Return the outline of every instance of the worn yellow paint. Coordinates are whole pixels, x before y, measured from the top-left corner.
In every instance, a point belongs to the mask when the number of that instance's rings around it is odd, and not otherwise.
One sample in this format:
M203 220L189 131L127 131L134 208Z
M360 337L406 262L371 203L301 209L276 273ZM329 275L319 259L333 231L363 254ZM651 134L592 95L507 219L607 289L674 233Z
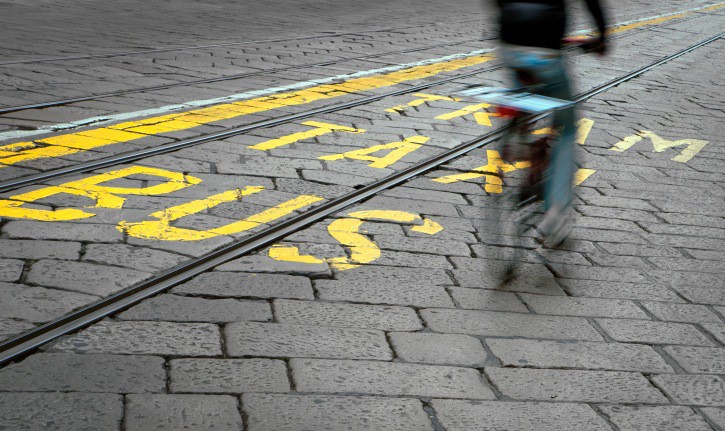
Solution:
M137 222L129 222L123 221L118 225L118 229L125 232L130 236L146 239L169 241L195 241L212 238L223 235L231 235L246 231L285 216L297 210L323 200L323 198L309 195L302 195L259 213L246 218L217 228L202 230L174 227L170 223L184 217L204 211L223 203L235 201L252 194L260 192L265 188L260 186L250 186L243 189L230 190L204 199L189 202L150 214L158 220Z
M304 132L299 132L287 135L279 138L268 140L258 144L249 147L247 148L258 150L268 150L291 144L302 140L317 137L335 131L353 133L362 133L366 130L356 128L315 121L305 121L300 124L315 128Z
M141 195L145 196L167 194L201 182L199 178L157 168L142 166L133 166L112 171L69 182L56 186L50 186L13 196L8 199L0 200L0 217L6 217L47 221L64 221L82 219L93 217L94 213L71 208L59 209L55 211L21 207L25 203L37 202L42 199L59 194L69 194L79 196L83 196L95 201L94 205L87 207L121 209L125 200L121 195ZM146 175L166 178L168 181L146 187L114 187L101 185L106 182L128 177L134 175Z
M650 131L640 131L638 134L629 136L614 145L610 150L619 152L623 152L627 150L637 143L644 139L649 138L652 142L654 152L662 152L667 149L679 146L686 146L681 151L679 155L672 158L671 160L683 163L687 162L703 149L710 141L693 139L667 140Z
M432 235L438 233L444 229L440 224L430 219L424 219L423 225L415 226L411 228L411 231Z
M213 122L290 106L295 106L346 95L357 92L392 86L408 81L421 79L442 73L482 64L493 59L493 55L478 55L469 57L437 63L412 67L405 69L375 76L354 78L341 83L320 85L297 91L281 93L249 100L212 106L181 113L176 113L123 123L82 132L65 134L37 141L39 145L32 142L22 142L0 147L2 154L13 153L13 155L0 156L0 167L40 158L62 156L102 146L131 141L147 136L184 130Z
M459 99L451 97L424 93L415 93L412 95L419 97L408 103L403 105L399 105L389 108L384 111L389 112L400 112L404 110L408 107L413 107L421 105L427 102L442 100L454 101L458 101Z
M574 179L574 186L577 186L581 184L588 178L596 172L596 170L584 168L580 168L575 172Z
M269 252L269 256L274 259L280 261L286 261L310 264L321 264L326 262L311 255L300 255L298 248L294 247L278 245L273 245Z
M578 121L578 127L576 135L575 142L580 145L584 145L594 125L594 120L583 118Z
M491 105L487 103L480 103L466 106L460 109L453 111L449 113L439 115L434 118L444 120L448 120L470 114L477 111L490 107Z
M402 141L372 146L367 148L357 150L353 150L343 153L322 156L318 159L329 161L341 160L345 158L355 160L370 161L368 167L379 168L385 168L395 163L408 154L418 149L423 144L430 139L424 136L417 135L405 139ZM381 157L371 155L381 151L389 151L385 156Z
M510 164L503 161L498 151L494 150L487 150L487 154L488 164L474 169L470 172L445 176L433 179L433 181L446 184L485 177L486 182L485 186L485 190L490 193L501 193L503 184L500 172L509 172L530 167L531 163L528 161L517 162Z
M378 259L381 255L381 250L374 242L360 233L363 222L371 220L384 220L410 224L421 222L423 224L414 226L411 230L432 235L441 231L443 227L435 221L428 219L422 219L419 215L403 211L389 210L365 210L349 213L347 217L335 220L328 226L328 233L342 245L350 248L350 256L344 256L321 259L308 255L300 255L298 247L292 246L275 245L269 251L269 256L275 260L314 264L325 262L329 263L332 268L342 271L358 267L362 264L370 263Z

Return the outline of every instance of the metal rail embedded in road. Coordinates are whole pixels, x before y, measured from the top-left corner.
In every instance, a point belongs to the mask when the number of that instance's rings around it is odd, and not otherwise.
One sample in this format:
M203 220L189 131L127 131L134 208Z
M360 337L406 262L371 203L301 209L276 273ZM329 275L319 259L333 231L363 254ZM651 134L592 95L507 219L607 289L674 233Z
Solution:
M330 200L307 211L226 246L161 273L152 278L41 326L33 330L15 337L0 344L0 365L29 353L36 348L61 336L91 324L107 316L115 313L223 263L239 257L275 242L286 236L327 217L346 207L362 201L382 191L400 184L452 160L472 150L486 145L498 139L506 133L511 126L507 126L477 138L408 168L365 186L344 196ZM577 96L575 100L580 102L637 77L644 73L723 37L723 32L611 81L607 82ZM544 116L528 117L532 123Z

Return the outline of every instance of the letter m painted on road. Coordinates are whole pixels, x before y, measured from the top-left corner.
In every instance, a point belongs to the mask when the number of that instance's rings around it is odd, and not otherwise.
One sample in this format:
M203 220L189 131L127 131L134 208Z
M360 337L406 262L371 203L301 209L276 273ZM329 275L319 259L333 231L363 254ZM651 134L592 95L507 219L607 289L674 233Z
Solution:
M627 137L613 146L610 150L620 152L624 152L643 139L651 139L653 146L654 152L662 152L667 149L685 145L679 155L672 158L671 160L683 163L687 162L703 149L709 142L704 140L686 139L670 141L660 137L654 133L649 131L642 131L637 134Z

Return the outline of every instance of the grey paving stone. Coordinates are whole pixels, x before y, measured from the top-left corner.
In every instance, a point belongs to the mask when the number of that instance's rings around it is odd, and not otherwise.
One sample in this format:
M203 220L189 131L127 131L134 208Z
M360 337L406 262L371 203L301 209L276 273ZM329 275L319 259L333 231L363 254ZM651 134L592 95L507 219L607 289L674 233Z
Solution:
M678 304L658 302L652 302L642 301L641 304L657 318L667 321L699 323L704 323L708 322L717 323L723 323L723 320L703 305L689 304Z
M67 338L61 340L51 345L50 350L55 351L86 353L146 354L154 355L215 356L221 354L221 350L219 329L216 325L200 323L136 322L121 322L103 321Z
M575 265L570 265L554 263L551 265L557 277L567 279L575 279L594 280L614 282L631 282L640 283L648 281L639 269L631 268L611 268Z
M419 252L407 252L388 250L383 250L381 256L371 263L376 266L386 266L410 268L417 268L438 269L451 270L453 266L444 255L417 253ZM347 255L343 252L337 255L341 256Z
M421 311L422 317L433 331L444 333L457 333L486 336L538 338L548 339L602 341L602 337L585 319L573 317L544 316L516 313L509 313L466 310L426 309Z
M371 359L388 360L392 359L392 353L382 331L367 330L275 323L232 323L225 328L226 348L230 356L294 357L349 359Z
M677 285L673 287L688 300L698 304L721 305L725 305L725 289L718 287L711 287L706 285L696 286Z
M522 299L532 308L535 313L542 314L593 317L606 317L640 319L648 319L648 315L632 301L626 300L591 298L582 298L521 294Z
M503 366L542 368L580 369L622 371L659 372L672 372L671 367L649 346L614 343L579 342L565 342L530 340L501 339L488 339L486 342L494 355L500 359Z
M32 265L25 281L29 283L96 295L106 296L150 277L151 273L122 268L79 262L52 260L40 260Z
M685 302L675 291L662 284L626 283L628 282L611 282L587 280L561 279L559 281L571 295L575 296L605 298L616 298L638 300L656 300L672 302Z
M665 429L675 431L708 431L712 429L704 419L698 415L690 408L682 406L615 406L605 405L598 408L622 431L659 431Z
M81 244L77 242L61 241L27 240L0 239L0 257L7 258L16 258L36 260L45 259L77 260L79 256L81 248Z
M614 243L606 242L598 242L597 244L607 252L611 254L627 256L636 256L640 257L647 256L678 257L683 258L683 254L673 247L643 245L637 244Z
M477 289L458 287L450 287L449 290L453 298L457 303L460 308L480 310L505 311L528 313L527 307L518 299L514 293L502 291L485 289Z
M584 402L635 403L668 403L667 399L641 374L628 372L520 369L486 367L485 371L491 381L500 391L504 395L516 400Z
M374 280L363 282L341 282L334 280L315 280L315 287L319 299L335 301L343 301L376 304L403 305L422 307L453 307L453 303L443 287L424 284L382 284Z
M148 356L135 356L95 354L39 353L28 357L21 362L12 364L0 370L0 391L24 391L51 392L55 391L128 393L163 392L166 388L166 377L163 358Z
M679 346L669 346L664 348L665 352L675 360L686 371L690 373L705 374L725 374L725 349L718 347L701 347Z
M22 260L12 259L0 259L0 282L15 282L19 280L23 272L24 267L24 263Z
M140 247L136 247L119 244L90 244L86 246L83 260L96 263L109 265L122 266L127 268L138 269L147 272L157 272L171 268L188 259L188 257L163 251Z
M262 250L259 254L240 258L219 266L214 270L235 272L236 271L263 274L284 274L314 276L330 276L332 272L329 265L326 261L319 263L306 263L275 260L266 255L269 250ZM326 245L320 241L319 245ZM333 242L332 244L337 244L337 242Z
M420 400L405 398L355 397L345 396L306 395L244 394L242 398L243 409L246 414L249 431L288 431L311 430L328 431L351 430L407 431L433 431L433 427L425 411Z
M430 238L421 238L381 235L375 235L375 241L381 249L416 252L446 256L470 256L471 252L467 244L463 242L458 241Z
M52 430L57 431L76 430L80 431L113 430L120 430L123 413L123 396L118 394L80 393L43 393L16 392L12 393L0 393L0 427L5 430L22 431Z
M292 359L290 363L297 390L303 392L341 393L348 394L371 394L395 396L407 396L478 399L495 399L494 394L484 383L478 371L466 368L383 362Z
M173 293L222 297L253 298L280 298L313 299L314 296L310 281L307 277L276 274L259 274L216 271L202 274L187 282L172 289Z
M35 327L33 324L23 321L11 319L4 318L0 318L0 340L2 340L10 337L10 336L18 334Z
M85 294L24 285L20 284L0 282L0 317L18 319L34 322L45 322L65 314L77 308L95 301L99 297Z
M725 381L721 377L709 375L686 375L663 374L653 377L652 381L659 387L677 404L711 406L725 406Z
M413 309L407 307L312 302L313 301L297 301L281 299L274 301L274 312L276 320L282 323L323 326L331 326L376 329L387 331L413 331L423 329L421 322Z
M2 231L11 238L50 240L55 240L78 241L116 243L121 242L123 238L123 234L112 225L106 224L80 223L69 223L65 222L61 224L44 222L30 221L16 221L9 222L2 227Z
M725 429L725 408L711 408L702 408L700 409L710 421L718 426L722 429Z
M701 325L721 343L725 345L725 324L706 323Z
M488 401L482 402L463 400L437 400L432 400L432 405L437 414L438 419L447 431L466 431L470 430L491 431L505 430L510 431L528 431L532 430L549 431L573 431L577 430L610 431L609 425L589 406L585 404L563 403L510 402L506 401Z
M170 391L188 393L221 393L240 394L244 392L261 392L265 393L286 392L290 390L286 366L284 361L264 359L203 359L189 358L170 360Z
M131 394L126 397L125 430L132 431L194 429L207 429L237 431L243 428L243 423L238 408L237 400L233 396L221 395L179 395L157 394L152 395L140 394Z
M254 301L230 299L207 299L167 294L164 294L145 300L119 315L118 318L124 320L166 321L185 322L209 322L216 323L242 321L268 321L272 319L271 308L268 303L261 301Z
M694 326L689 324L639 320L596 319L597 324L613 339L620 342L630 342L646 344L667 345L667 344L682 345L705 346L714 346L713 342Z
M488 356L481 343L478 339L466 335L448 334L418 333L393 332L389 334L390 340L398 358L406 362L426 364L451 365L456 365L468 367L482 367L485 363Z
M339 272L335 274L335 279L344 282L352 282L363 281L367 282L374 280L381 284L416 284L443 285L452 284L452 281L445 270L439 269L415 268L402 268L386 267L371 265L366 265L351 271Z
M454 205L446 202L430 201L424 201L411 198L397 198L380 196L376 196L360 205L360 209L387 209L410 212L423 215L459 217L459 214Z
M458 284L463 287L467 287L483 289L498 289L503 291L516 292L524 292L551 295L558 295L563 296L567 294L564 291L557 283L552 274L547 271L545 267L523 263L517 270L517 277L513 280L503 285L501 283L505 269L506 261L495 261L496 266L490 271L486 269L471 270L461 269L456 269L451 271ZM453 257L454 263L458 264L457 259L464 259Z

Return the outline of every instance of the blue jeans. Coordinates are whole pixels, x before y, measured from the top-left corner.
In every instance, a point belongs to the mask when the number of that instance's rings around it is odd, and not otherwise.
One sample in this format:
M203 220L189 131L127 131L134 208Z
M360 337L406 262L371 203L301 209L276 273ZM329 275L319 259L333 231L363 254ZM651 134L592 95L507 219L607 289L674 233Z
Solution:
M556 204L562 209L567 208L571 202L573 178L575 169L574 160L574 145L576 133L575 111L573 107L555 112L553 128L560 131L559 137L553 141L553 146L549 161L549 165L544 184L544 205L547 210ZM504 45L500 51L504 64L511 69L524 71L531 78L542 85L530 92L565 100L571 100L572 96L570 84L564 59L559 51L541 48L534 48L518 46ZM517 86L523 86L528 84L520 81L518 74L514 72L514 80Z

